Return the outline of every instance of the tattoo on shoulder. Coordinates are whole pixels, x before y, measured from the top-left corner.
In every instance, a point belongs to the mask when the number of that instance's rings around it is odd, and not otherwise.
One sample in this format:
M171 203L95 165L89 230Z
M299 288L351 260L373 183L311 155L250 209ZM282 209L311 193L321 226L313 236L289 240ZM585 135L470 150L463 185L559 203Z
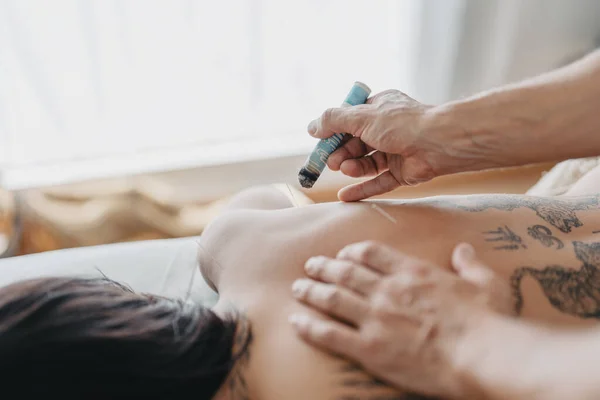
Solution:
M482 233L486 236L485 241L490 242L495 242L498 244L493 249L500 250L517 250L521 248L527 249L527 246L523 242L522 238L511 230L507 225L503 227L498 227L498 229L484 232Z
M586 243L574 240L573 244L575 255L581 264L580 269L573 269L558 265L553 265L540 269L529 267L518 268L511 277L510 281L515 301L515 311L520 314L524 305L521 289L521 282L526 277L531 277L537 281L552 306L564 313L582 318L600 318L600 242Z
M490 209L495 209L505 211L512 211L518 208L528 208L536 212L537 216L562 232L567 233L571 232L572 228L577 228L583 225L576 212L579 211L593 209L598 207L600 203L600 195L576 197L553 198L547 197L531 197L515 195L497 195L495 196L468 196L456 201L438 200L437 202L462 210L470 212L479 212Z
M249 320L240 316L238 328L234 341L233 354L237 359L228 379L227 383L229 391L229 397L233 400L250 400L248 386L245 377L245 372L250 356L250 347L252 343L253 336Z
M334 400L426 400L430 398L414 394L406 393L400 393L383 382L366 374L360 366L350 363L344 363L340 369L339 379L336 383L341 387L342 391L338 397Z
M528 228L528 234L534 239L540 242L544 246L549 248L554 247L558 250L562 249L564 246L563 242L552 234L552 230L547 227L542 225L535 225Z

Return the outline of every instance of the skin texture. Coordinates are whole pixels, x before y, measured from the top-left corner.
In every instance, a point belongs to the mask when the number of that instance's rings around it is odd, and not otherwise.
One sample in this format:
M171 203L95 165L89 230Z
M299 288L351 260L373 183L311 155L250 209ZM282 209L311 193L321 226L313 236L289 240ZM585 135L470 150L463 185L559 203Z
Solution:
M597 196L542 198L508 195L449 196L417 200L376 203L393 221L374 209L370 203L329 203L293 208L290 199L272 188L259 188L243 193L232 201L228 209L207 228L200 241L199 262L204 275L221 294L215 310L221 314L235 308L246 316L252 329L253 339L248 358L237 369L246 384L243 391L225 384L218 398L297 399L338 399L351 398L371 400L405 398L401 393L387 387L385 382L374 380L358 366L309 346L296 335L288 319L291 313L319 317L319 313L294 300L291 289L293 281L305 276L304 266L307 260L317 254L332 258L347 245L367 240L375 240L414 258L450 271L452 250L459 241L472 243L481 262L488 266L504 284L510 284L512 275L520 268L529 267L542 270L548 266L558 266L570 270L581 269L583 263L575 251L575 242L590 244L600 240L593 232L600 229L600 215L596 207L585 206L597 200ZM583 318L572 312L565 312L550 301L542 282L527 276L514 289L523 299L520 317L557 326L595 326L595 318ZM564 244L564 248L548 247L528 235L528 229L543 224ZM501 227L508 227L527 247L509 248L511 238L490 242L487 232L496 231ZM564 202L571 204L572 209L563 210ZM572 227L567 233L559 228L567 225Z
M404 185L414 185L444 174L592 156L600 154L600 120L597 111L600 100L600 50L570 65L532 79L498 88L461 100L435 106L425 105L397 90L387 90L368 99L367 104L353 107L328 109L308 126L309 134L317 138L325 138L337 133L348 133L349 140L328 158L328 167L349 176L369 179L342 189L338 196L341 201L356 201L387 192Z

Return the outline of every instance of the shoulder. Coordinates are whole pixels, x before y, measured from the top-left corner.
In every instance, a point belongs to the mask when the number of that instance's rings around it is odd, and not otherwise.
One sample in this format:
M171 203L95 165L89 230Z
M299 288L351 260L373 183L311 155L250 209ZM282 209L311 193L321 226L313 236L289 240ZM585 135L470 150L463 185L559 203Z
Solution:
M249 233L248 227L255 227L260 224L260 219L256 214L256 210L229 210L214 218L207 226L202 233L198 241L198 249L197 258L199 267L202 274L207 283L217 292L219 277L223 271L224 267L230 265L230 260L233 253L244 251L242 238Z

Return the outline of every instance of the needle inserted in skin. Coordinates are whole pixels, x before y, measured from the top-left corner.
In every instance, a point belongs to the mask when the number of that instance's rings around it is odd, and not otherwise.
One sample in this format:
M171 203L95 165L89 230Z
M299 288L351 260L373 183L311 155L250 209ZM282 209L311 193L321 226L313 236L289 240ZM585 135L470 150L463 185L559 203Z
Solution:
M294 194L289 184L286 183L286 186L292 198L291 200L293 204L294 207L297 208L299 207L298 203Z
M371 207L384 217L391 222L395 224L397 224L397 220L391 215L382 208L376 204L375 203L371 203Z

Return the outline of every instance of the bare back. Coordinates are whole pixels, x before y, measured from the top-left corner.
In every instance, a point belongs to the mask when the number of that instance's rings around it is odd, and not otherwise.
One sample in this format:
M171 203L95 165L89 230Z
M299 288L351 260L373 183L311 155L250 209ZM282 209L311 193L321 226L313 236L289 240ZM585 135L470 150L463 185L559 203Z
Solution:
M217 310L233 307L245 313L250 320L254 338L244 372L249 398L258 399L390 399L402 397L346 362L312 349L298 339L287 322L288 315L295 310L311 311L292 300L290 288L293 281L304 276L303 265L309 257L316 255L334 256L345 245L364 240L377 240L392 246L403 252L449 268L451 250L459 242L466 241L474 245L481 259L512 284L514 297L523 317L554 324L569 325L594 323L600 312L600 225L599 196L546 198L509 195L480 195L476 196L449 196L418 200L388 202L332 203L273 210L241 210L225 213L211 224L203 236L202 241L201 263L212 264L214 280L220 294Z

